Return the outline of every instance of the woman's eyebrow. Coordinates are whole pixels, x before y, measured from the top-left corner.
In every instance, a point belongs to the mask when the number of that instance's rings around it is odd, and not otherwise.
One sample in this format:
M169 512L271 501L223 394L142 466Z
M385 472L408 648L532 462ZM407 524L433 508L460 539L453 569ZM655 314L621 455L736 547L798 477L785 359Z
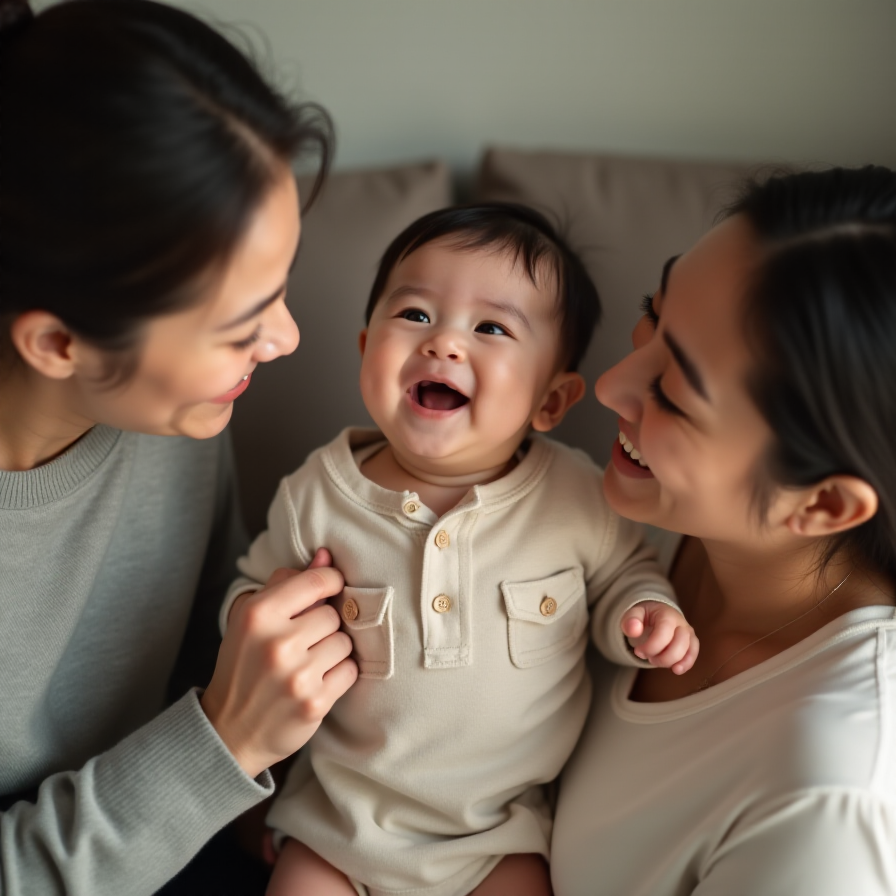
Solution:
M663 338L690 385L705 400L711 403L703 378L694 362L690 359L676 339L668 333L668 329L663 331ZM664 264L661 277L660 291L664 296L667 290L670 273L680 255L676 255L669 258Z
M674 337L666 329L663 333L663 338L687 380L695 391L705 400L711 403L703 378L695 364L688 356Z
M262 299L258 302L250 309L236 318L216 328L216 332L231 329L251 319L259 314L282 295L287 285L285 280L277 289L274 293ZM296 264L301 246L301 237L298 242L291 262L289 268L289 272L292 272Z
M662 271L660 287L660 293L665 294L668 284L669 275L673 266L680 256L681 255L676 255L669 258L664 264Z
M267 307L279 298L286 288L286 282L280 285L275 293L259 301L258 303L238 317L216 328L216 332L228 330L248 321L262 312Z

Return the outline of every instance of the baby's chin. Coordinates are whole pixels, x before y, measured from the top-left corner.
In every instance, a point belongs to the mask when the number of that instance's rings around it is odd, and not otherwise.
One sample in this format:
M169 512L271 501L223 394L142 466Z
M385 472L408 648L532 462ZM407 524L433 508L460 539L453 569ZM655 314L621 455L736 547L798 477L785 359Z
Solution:
M405 451L393 445L393 453L399 465L418 478L435 485L483 484L499 478L515 465L515 450L509 453L503 452L487 455L462 452L453 453L432 451L433 452Z

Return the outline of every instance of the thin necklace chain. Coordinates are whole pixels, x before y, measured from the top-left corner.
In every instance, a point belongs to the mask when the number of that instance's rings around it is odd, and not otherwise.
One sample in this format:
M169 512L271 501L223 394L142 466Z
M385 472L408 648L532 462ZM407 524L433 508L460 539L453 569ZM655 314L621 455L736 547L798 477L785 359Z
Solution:
M832 596L847 580L855 569L851 569L849 573L820 601L798 616L739 649L732 654L707 677L702 680L698 690L705 690L711 685L713 680L724 667L740 654L766 639L788 627L816 610Z

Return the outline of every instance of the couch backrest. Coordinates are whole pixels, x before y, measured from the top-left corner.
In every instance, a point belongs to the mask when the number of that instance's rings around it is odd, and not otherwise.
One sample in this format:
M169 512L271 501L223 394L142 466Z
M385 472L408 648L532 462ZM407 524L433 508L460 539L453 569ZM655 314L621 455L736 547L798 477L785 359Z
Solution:
M296 354L258 368L249 390L236 403L232 427L245 517L253 534L263 527L267 507L280 478L298 466L312 450L335 436L345 426L370 422L358 393L359 353L356 340L363 325L363 311L379 257L395 235L416 217L452 202L449 170L436 162L390 169L337 173L331 177L317 205L305 216L299 261L289 283L288 303L303 336ZM733 189L749 170L743 165L619 158L597 155L523 152L494 149L485 154L475 198L517 201L538 207L559 222L596 281L604 305L604 319L581 370L589 385L588 394L553 434L586 450L600 463L605 463L617 429L614 416L597 403L590 388L599 373L626 354L642 293L655 290L664 260L687 249L710 227L717 211L733 197ZM300 180L300 194L305 195L310 183Z

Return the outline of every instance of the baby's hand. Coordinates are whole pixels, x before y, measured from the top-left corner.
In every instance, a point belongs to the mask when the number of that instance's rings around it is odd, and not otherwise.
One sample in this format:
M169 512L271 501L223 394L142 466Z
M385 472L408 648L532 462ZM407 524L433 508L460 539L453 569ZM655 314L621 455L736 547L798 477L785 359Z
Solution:
M678 610L660 601L647 600L638 603L625 612L622 621L622 629L636 656L649 662L654 666L668 669L679 675L685 673L693 666L699 651L699 641L693 629Z

